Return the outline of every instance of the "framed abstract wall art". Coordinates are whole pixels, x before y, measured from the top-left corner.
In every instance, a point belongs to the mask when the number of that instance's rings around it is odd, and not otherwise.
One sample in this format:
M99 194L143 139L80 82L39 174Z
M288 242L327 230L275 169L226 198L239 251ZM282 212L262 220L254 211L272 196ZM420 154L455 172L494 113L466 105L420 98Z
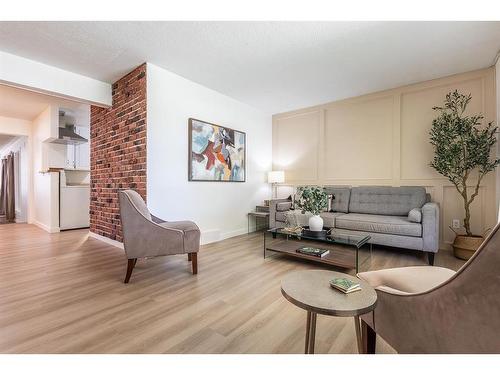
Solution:
M235 182L245 182L246 176L246 133L200 120L189 118L189 181L212 181Z

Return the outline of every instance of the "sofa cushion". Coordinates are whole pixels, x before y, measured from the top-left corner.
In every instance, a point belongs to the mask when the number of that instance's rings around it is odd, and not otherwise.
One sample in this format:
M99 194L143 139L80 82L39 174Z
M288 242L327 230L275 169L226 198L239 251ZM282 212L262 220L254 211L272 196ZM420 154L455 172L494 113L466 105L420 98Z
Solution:
M309 219L312 215L309 213L302 213L301 210L293 210L295 211L281 212L276 212L276 220L278 221L285 222L288 215L290 225L291 224L294 225L307 226ZM323 218L324 226L330 228L335 228L335 219L340 216L345 214L341 213L331 212L322 212L318 215Z
M284 212L290 210L292 206L292 202L290 201L288 202L281 202L277 203L276 208L277 211L280 212Z
M410 222L406 216L389 216L365 214L361 214L349 213L336 218L335 225L336 228L361 231L379 233L407 236L420 237L422 236L422 224Z
M407 216L410 210L414 208L421 208L426 202L426 192L424 187L393 187L371 186L355 187L351 188L351 193L349 205L349 213L357 213L381 215Z
M345 187L325 186L324 188L326 193L333 195L331 207L331 211L338 212L347 213L348 211L351 191L349 187Z

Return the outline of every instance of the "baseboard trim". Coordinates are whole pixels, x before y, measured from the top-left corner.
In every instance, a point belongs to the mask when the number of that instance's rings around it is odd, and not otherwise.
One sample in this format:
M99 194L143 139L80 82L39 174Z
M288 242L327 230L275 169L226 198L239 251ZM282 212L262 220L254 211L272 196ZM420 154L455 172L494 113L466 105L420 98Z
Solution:
M50 233L56 233L60 232L60 228L56 227L52 228L44 224L37 221L34 221L33 224L46 231Z
M123 243L109 238L92 232L90 231L88 236L113 246L117 247L121 249L124 249Z
M241 228L236 230L228 232L222 232L219 230L209 230L201 232L201 244L204 245L213 243L217 242L233 237L239 236L247 233L247 228Z

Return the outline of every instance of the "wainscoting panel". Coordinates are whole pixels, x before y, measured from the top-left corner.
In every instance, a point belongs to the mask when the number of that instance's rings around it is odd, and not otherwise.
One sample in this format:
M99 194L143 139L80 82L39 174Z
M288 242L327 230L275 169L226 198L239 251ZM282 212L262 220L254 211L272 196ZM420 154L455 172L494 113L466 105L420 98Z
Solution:
M289 116L280 119L275 122L273 128L273 162L276 169L286 169L288 179L298 181L309 181L313 182L319 179L318 171L320 131L320 111L316 110Z
M392 179L392 168L393 152L392 148L393 116L393 96L387 96L368 100L334 103L325 110L324 160L325 180L348 180L360 178L367 179Z
M463 204L453 185L445 178L434 171L429 165L433 157L433 149L429 142L429 131L433 120L437 114L431 107L442 105L446 94L456 89L463 93L471 93L473 98L467 110L471 113L482 113L485 117L485 123L496 119L494 69L488 68L362 96L324 104L273 116L273 165L275 169L285 170L286 184L291 187L304 184L357 185L424 186L441 208L441 248L448 248L453 238L453 234L448 227L453 219L464 219ZM472 209L473 232L480 233L495 224L497 212L495 201L496 181L493 173L482 181L480 193ZM473 174L470 182L472 186L477 175Z

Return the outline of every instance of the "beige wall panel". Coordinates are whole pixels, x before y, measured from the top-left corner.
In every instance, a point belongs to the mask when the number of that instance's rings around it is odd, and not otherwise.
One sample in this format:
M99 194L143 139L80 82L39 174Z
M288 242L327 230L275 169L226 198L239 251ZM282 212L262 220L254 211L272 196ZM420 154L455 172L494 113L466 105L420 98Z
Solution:
M324 145L325 155L324 164L326 180L385 179L392 179L393 109L393 95L355 102L342 102L330 106L326 109Z
M273 170L286 170L286 181L300 182L315 181L318 179L318 160L320 132L320 111L313 111L282 118L274 122L273 129Z
M464 81L459 81L450 84L430 87L411 92L403 93L401 101L401 179L439 179L443 177L428 166L433 156L433 148L429 141L429 132L431 128L432 120L439 114L431 108L442 105L446 94L456 89L463 93L472 93L472 100L468 107L468 112L473 113L484 113L483 86L483 81L482 77Z
M442 219L442 237L444 242L448 244L453 242L455 235L449 228L452 224L452 219L459 219L462 226L465 213L462 196L461 197L454 186L445 186L443 190ZM471 229L474 234L483 234L487 228L486 215L486 209L485 205L486 201L486 192L484 187L480 187L479 194L475 199L471 206ZM467 188L471 191L475 188L471 186Z

